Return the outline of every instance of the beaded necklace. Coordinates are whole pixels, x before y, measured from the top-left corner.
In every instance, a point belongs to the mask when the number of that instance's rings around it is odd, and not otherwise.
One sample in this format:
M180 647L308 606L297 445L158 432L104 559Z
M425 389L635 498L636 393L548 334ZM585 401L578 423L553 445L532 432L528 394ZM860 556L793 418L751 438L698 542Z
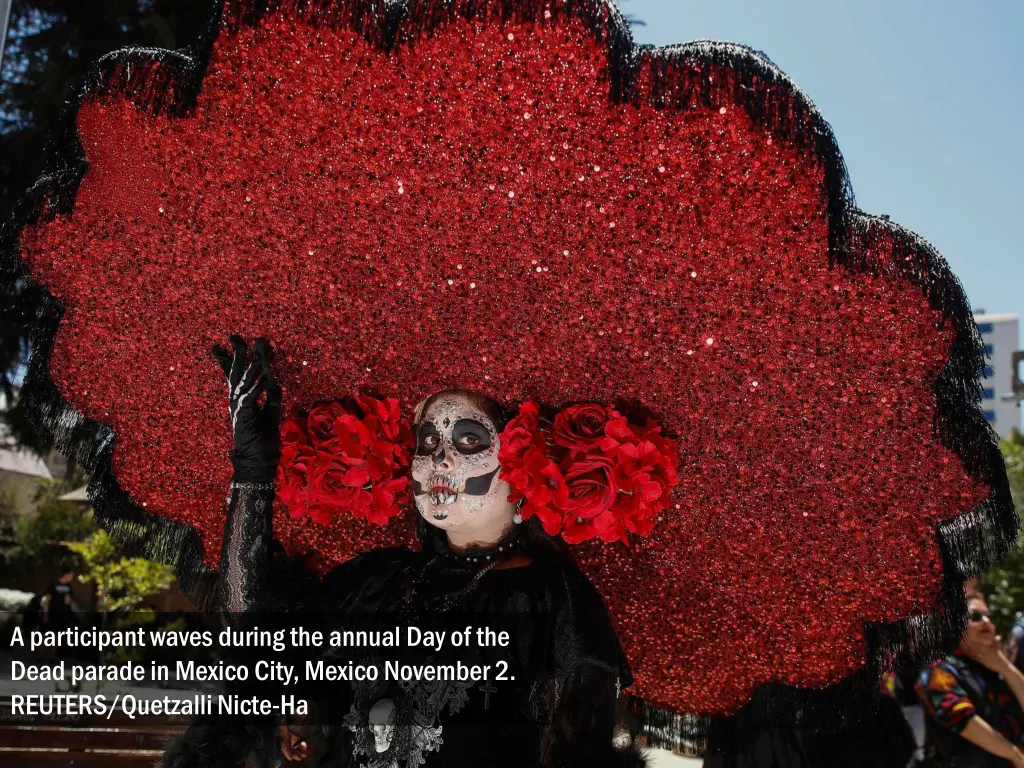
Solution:
M451 609L476 589L483 576L501 562L502 557L516 548L519 543L518 531L514 529L510 535L496 545L489 548L472 547L463 552L457 552L447 549L432 558L423 566L412 580L404 596L404 602L401 612L404 618L411 618L415 611L413 602L421 586L434 565L443 559L470 565L481 565L466 585L455 591L430 600L421 602L418 607L420 611L443 612Z

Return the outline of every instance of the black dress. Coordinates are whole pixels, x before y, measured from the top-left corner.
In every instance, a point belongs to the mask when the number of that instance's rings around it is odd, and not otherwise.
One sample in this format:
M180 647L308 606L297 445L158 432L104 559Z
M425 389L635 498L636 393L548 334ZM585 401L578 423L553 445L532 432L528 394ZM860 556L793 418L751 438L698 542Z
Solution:
M340 565L316 583L273 569L270 518L272 493L256 488L234 489L222 552L221 605L225 620L237 628L276 620L280 626L301 624L325 632L407 632L406 626L446 635L441 650L402 649L372 644L387 635L364 635L361 647L321 648L315 658L296 658L295 664L305 670L307 663L343 670L376 668L379 679L347 682L309 680L281 691L309 699L315 710L303 727L313 754L306 765L385 768L489 766L643 766L643 760L634 750L618 751L612 745L617 695L632 679L600 595L576 567L553 548L522 542L511 548L521 566L512 568L505 553L480 553L476 560L448 553L392 548L371 551ZM197 721L164 757L164 766L279 765L281 757L274 731L281 719L249 720L208 718ZM458 671L458 665L488 669L488 679L384 680L386 671L438 668ZM377 752L370 720L371 710L382 701L391 702L393 728L386 751ZM453 644L453 632L465 638L466 627L479 628L508 633L508 645L470 648Z

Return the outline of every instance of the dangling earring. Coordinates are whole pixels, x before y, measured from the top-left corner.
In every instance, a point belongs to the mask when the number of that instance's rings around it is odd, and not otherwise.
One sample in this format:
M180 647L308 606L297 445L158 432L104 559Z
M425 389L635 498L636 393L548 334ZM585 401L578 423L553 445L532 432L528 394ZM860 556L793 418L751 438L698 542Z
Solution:
M515 511L512 518L514 524L520 524L524 521L520 512L520 511L524 503L525 499L521 499L517 503Z

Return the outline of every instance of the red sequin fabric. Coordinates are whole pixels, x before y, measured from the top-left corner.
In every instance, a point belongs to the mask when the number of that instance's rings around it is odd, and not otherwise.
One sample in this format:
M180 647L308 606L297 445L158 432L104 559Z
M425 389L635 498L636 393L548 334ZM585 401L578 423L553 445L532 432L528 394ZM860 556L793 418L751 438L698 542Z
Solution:
M887 237L860 237L859 270L832 265L825 162L811 149L781 139L733 101L732 72L681 62L669 104L660 79L667 64L637 58L635 99L611 100L609 45L573 14L538 10L533 20L497 13L457 15L387 51L344 22L326 23L330 3L283 4L255 20L222 26L192 110L155 115L113 92L83 100L76 124L88 166L71 212L22 231L19 247L31 272L66 308L52 354L52 377L64 399L117 434L112 468L121 486L148 512L196 527L215 566L223 527L231 438L223 379L208 350L234 333L271 339L288 413L324 399L366 394L399 399L406 414L434 390L462 386L515 405L531 398L555 408L581 401L642 404L679 446L679 483L650 535L627 546L589 541L574 551L605 597L635 672L635 694L676 712L734 712L766 681L816 688L840 681L866 664L865 622L892 622L935 609L944 576L935 526L975 508L990 492L935 435L936 380L950 356L955 330L903 271ZM345 516L325 528L290 519L281 508L275 518L276 533L290 551L316 550L324 567L373 546L412 540L411 513L383 528ZM687 84L715 83L711 98L688 97Z

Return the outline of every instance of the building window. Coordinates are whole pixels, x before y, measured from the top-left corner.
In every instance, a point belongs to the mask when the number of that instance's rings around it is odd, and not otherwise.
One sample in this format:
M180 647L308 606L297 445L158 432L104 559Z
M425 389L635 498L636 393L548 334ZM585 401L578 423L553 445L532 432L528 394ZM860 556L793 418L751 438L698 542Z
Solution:
M992 344L985 344L984 346L985 354L990 357L993 353L994 348Z
M984 416L987 421L991 422L995 421L996 417L995 412L991 410L986 410L988 411L984 411Z
M995 395L994 394L994 388L983 388L983 399L989 400L994 399Z
M989 323L983 323L978 325L979 331L981 334L985 334L993 332L993 324Z
M981 375L986 378L990 378L994 376L994 372L991 367L986 365L981 370Z

